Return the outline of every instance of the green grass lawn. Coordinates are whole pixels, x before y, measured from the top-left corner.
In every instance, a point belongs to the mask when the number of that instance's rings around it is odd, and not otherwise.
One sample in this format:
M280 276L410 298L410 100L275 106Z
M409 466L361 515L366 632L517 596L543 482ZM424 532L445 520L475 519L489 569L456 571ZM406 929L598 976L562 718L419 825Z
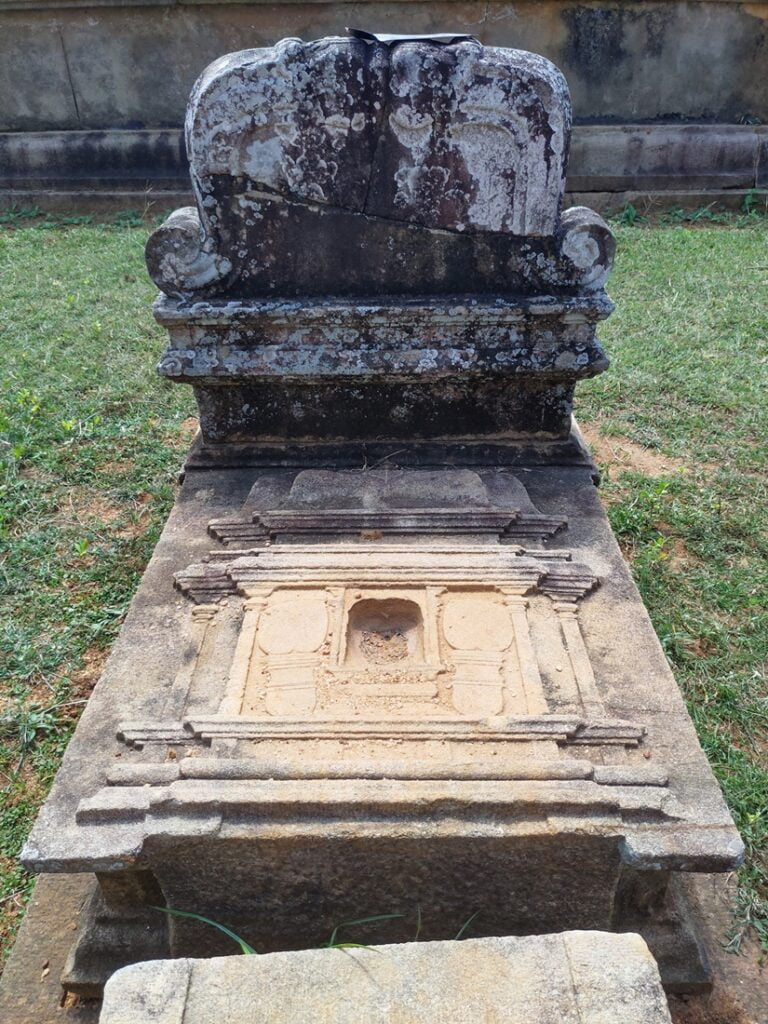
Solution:
M0 632L3 684L0 693L0 942L7 953L32 884L15 860L173 502L176 475L191 437L192 394L157 380L153 368L165 341L149 310L155 293L142 265L146 227L130 216L113 225L38 223L17 218L0 227L2 390L0 413L0 536L3 604ZM766 496L768 345L768 221L747 219L742 227L618 226L619 257L610 289L618 308L601 332L613 369L580 389L578 415L596 446L610 515L750 853L741 877L739 919L734 922L734 945L751 922L768 949L768 696L765 676L768 659Z

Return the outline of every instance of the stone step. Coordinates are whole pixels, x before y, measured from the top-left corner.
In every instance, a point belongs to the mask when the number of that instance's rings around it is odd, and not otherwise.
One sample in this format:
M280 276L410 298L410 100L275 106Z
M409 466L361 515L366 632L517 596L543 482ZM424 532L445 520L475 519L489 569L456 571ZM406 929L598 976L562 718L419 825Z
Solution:
M656 963L639 935L576 931L552 935L399 944L359 948L309 950L254 956L150 961L119 970L107 984L100 1024L203 1024L224 1019L229 1024L304 1024L307 1020L335 1024L465 1024L501 1021L519 1024L667 1024L671 1022Z

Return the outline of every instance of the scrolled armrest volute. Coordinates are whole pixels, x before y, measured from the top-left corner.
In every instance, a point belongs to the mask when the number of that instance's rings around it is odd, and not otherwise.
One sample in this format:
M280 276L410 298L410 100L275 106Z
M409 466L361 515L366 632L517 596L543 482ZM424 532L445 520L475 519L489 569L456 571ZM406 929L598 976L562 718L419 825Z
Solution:
M572 278L573 283L588 291L596 291L603 288L612 270L616 248L614 236L605 222L598 214L586 207L573 207L564 212L561 219L561 253Z
M231 262L208 247L197 209L193 207L185 207L173 212L160 227L155 230L148 240L145 251L146 262L150 276L161 291L172 297L185 298L204 291L230 274L232 267Z

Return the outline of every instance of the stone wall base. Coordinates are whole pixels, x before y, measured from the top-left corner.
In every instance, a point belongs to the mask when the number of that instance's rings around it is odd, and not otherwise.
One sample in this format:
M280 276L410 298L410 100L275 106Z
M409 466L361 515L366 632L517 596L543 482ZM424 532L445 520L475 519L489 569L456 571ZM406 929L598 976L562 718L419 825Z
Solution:
M627 203L642 207L694 209L712 202L739 209L748 193L757 190L768 198L768 125L662 124L578 125L574 128L568 185L569 205L585 204L600 211L620 209ZM181 130L142 130L15 132L0 133L0 208L35 206L46 212L104 213L128 209L155 214L192 202Z

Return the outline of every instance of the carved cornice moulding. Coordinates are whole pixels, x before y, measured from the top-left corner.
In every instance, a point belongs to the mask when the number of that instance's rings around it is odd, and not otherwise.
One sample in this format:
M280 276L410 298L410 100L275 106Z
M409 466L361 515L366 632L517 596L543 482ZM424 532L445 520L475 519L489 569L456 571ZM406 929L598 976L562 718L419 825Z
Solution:
M471 583L489 589L511 587L523 594L539 589L554 596L581 598L598 584L597 577L585 566L569 561L569 552L530 552L515 546L463 545L458 547L363 544L275 545L256 551L214 552L210 561L192 565L175 576L175 585L197 603L231 595L250 596L255 588L283 585L332 587L336 585L374 587L378 585L420 588L437 585L462 587Z
M586 720L577 716L545 715L516 717L407 719L370 720L326 718L297 718L291 719L217 716L191 718L182 722L126 722L120 724L118 736L126 745L139 749L151 743L201 743L206 746L216 739L259 740L388 740L395 739L450 741L477 744L492 742L515 743L532 740L549 739L563 745L591 743L596 745L609 744L636 747L644 735L644 727L619 719ZM561 773L576 772L580 777L585 770L591 778L591 767L588 762L556 762ZM356 768L348 766L349 777L365 777L365 767ZM526 759L524 771L538 770L539 761ZM441 776L451 777L452 766L440 768ZM302 768L292 761L295 777L302 777ZM250 759L244 763L255 765L258 759Z

